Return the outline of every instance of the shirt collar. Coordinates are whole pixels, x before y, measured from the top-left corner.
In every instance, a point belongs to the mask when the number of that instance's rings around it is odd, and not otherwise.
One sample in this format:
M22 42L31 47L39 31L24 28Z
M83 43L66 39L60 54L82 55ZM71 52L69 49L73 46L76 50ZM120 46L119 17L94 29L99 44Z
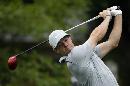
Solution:
M65 59L69 56L64 56L59 59L59 63L63 63L67 60Z

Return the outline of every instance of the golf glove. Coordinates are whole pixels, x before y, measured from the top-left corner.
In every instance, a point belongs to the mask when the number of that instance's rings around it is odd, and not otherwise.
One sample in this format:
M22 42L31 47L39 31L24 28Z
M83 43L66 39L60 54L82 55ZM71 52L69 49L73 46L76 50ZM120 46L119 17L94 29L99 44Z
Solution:
M109 11L113 10L117 10L118 8L118 6L113 6L107 9L111 10Z
M122 15L122 11L120 10L111 10L111 15L113 16Z

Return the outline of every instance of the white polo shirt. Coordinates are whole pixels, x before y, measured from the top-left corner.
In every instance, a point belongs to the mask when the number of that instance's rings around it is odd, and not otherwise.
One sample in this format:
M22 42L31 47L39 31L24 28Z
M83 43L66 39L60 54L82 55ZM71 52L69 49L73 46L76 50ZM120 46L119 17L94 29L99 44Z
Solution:
M67 66L72 75L76 77L76 78L80 84L80 86L119 86L114 76L110 70L104 63L97 54L99 52L97 48L93 49L90 45L90 44L87 40L84 44L77 46L74 47L68 55L69 56L65 56L60 59L61 60L65 59L67 63Z

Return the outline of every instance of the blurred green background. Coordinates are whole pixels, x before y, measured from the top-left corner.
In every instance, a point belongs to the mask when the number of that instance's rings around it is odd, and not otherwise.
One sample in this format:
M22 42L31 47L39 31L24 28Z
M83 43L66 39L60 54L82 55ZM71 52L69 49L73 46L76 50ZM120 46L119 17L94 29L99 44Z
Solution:
M119 5L123 12L123 32L119 47L114 50L107 55L105 59L103 59L110 68L114 73L120 85L121 86L130 86L129 78L130 74L129 75L130 69L129 63L130 57L129 53L130 51L130 28L129 23L130 17L128 17L130 12L129 11L130 6L128 6L128 0L122 0L124 1L118 0L0 0L0 86L72 86L71 75L68 70L65 64L60 64L58 61L60 56L53 52L52 48L51 48L47 42L44 46L40 46L35 49L17 58L18 64L16 70L12 71L8 69L7 61L9 57L13 55L23 51L35 45L40 42L48 39L48 35L55 29L61 29L65 30L70 28L76 25L93 17L98 15L99 12L111 6L115 5ZM101 23L102 19L98 19L86 25L78 27L82 29L77 29L70 32L76 45L81 44L86 40L91 32L95 27ZM112 27L113 19L109 30L110 33ZM106 37L102 40L104 41L109 36L109 32Z

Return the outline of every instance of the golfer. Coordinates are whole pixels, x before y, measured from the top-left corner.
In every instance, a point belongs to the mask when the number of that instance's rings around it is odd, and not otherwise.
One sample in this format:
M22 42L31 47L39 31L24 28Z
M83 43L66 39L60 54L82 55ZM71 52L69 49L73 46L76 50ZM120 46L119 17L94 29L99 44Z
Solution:
M97 27L94 29L90 35L90 36L86 42L80 45L76 46L74 46L70 35L66 33L62 30L56 30L52 32L49 36L49 42L50 44L53 48L56 53L64 55L61 57L59 61L61 62L64 61L67 63L67 66L72 75L73 76L77 79L80 86L119 86L113 74L110 70L104 63L101 59L106 55L113 49L117 47L121 36L122 30L122 11L120 10L113 10L111 11L107 10L104 10L98 14L103 18L103 22ZM112 31L109 36L108 40L102 43L98 44L98 43L105 35L107 31L109 23L113 15L114 17L115 15L114 23Z

